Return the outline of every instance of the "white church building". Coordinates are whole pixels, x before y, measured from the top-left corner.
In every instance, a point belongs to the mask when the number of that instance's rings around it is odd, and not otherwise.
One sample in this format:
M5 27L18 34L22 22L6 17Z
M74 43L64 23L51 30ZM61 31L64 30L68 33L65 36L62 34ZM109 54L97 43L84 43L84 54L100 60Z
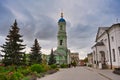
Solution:
M99 27L96 37L96 41L95 39L96 44L92 47L93 53L93 67L96 68L103 69L107 68L112 69L120 67L120 23L116 23L118 24L113 24L112 26L108 27Z

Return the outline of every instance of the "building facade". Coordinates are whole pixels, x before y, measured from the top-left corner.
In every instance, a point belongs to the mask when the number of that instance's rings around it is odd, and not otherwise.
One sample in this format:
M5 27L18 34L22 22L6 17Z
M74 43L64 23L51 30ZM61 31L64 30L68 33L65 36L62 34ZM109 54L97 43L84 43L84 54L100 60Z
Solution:
M93 66L93 53L89 53L88 55L87 53L88 63L87 65L91 67Z
M64 18L63 17L63 13L61 13L61 17L58 22L58 30L57 39L58 45L57 43L57 48L54 52L54 53L56 57L56 63L59 64L69 64L70 62L70 51L67 47L67 41L66 28L66 22Z
M75 65L80 65L79 60L79 53L70 53L71 63L75 62L77 64Z
M112 69L120 67L120 23L116 23L118 24L113 24L112 26L108 27L99 27L96 37L96 44L92 47L93 51L93 64L95 68L104 69L104 68L108 68Z

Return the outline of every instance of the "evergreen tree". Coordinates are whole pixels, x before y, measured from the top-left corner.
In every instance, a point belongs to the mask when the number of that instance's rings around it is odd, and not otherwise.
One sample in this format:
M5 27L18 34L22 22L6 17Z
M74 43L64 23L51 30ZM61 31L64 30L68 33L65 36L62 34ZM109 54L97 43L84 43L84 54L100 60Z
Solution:
M53 49L51 49L51 54L50 55L48 64L51 65L56 63L55 54L54 56Z
M37 39L35 39L33 47L31 47L31 52L29 57L30 59L30 64L38 64L42 63L42 55L40 49L41 51L41 47L40 47L38 42Z
M9 65L23 65L25 61L24 62L25 58L25 52L22 52L23 49L25 49L25 45L20 44L24 41L23 40L19 38L23 37L19 34L19 30L21 29L18 28L16 20L15 21L13 25L12 24L10 31L9 29L9 34L7 36L5 44L4 43L1 47L4 49L1 51L5 53L4 57L3 62L6 66Z

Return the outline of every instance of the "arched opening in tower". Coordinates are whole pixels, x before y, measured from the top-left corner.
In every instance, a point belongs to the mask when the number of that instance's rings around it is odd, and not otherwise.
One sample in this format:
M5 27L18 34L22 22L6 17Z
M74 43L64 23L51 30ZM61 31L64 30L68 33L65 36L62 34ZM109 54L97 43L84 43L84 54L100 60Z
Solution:
M60 45L62 45L63 41L64 40L60 40Z

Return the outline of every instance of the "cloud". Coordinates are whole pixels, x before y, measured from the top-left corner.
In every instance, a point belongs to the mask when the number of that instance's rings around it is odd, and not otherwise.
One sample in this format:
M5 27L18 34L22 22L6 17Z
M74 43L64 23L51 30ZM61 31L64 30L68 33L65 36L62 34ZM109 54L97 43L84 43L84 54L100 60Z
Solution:
M51 18L47 16L43 15L41 15L39 21L37 21L37 29L35 33L35 37L39 38L41 40L48 40L52 39L52 40L56 38L57 30L57 26L55 21Z
M18 25L20 28L20 33L23 35L24 43L27 44L27 49L32 46L33 43L35 38L39 38L38 39L43 50L41 51L46 51L43 53L49 53L50 49L53 48L57 47L57 30L58 26L57 24L58 20L60 17L60 12L62 9L64 13L64 17L67 22L67 26L68 46L71 50L72 51L78 52L81 54L82 58L88 53L91 51L91 47L94 43L96 33L99 26L111 26L116 20L116 18L119 18L120 14L120 10L118 9L120 6L119 4L120 2L119 0L59 0L61 1L55 0L38 0L36 1L32 0L26 1L28 0L16 0L18 1L10 0L1 0L0 3L0 29L0 37L6 37L6 35L7 35L11 25L12 25L15 19L17 19ZM2 39L1 41L0 39L0 46L3 42Z
M92 38L96 35L95 34L94 35L95 31L92 26L87 25L83 25L79 24L77 26L73 27L70 28L68 34L68 41L69 47L73 49L77 48L78 49L83 49L89 47L89 49L94 42L94 38Z

